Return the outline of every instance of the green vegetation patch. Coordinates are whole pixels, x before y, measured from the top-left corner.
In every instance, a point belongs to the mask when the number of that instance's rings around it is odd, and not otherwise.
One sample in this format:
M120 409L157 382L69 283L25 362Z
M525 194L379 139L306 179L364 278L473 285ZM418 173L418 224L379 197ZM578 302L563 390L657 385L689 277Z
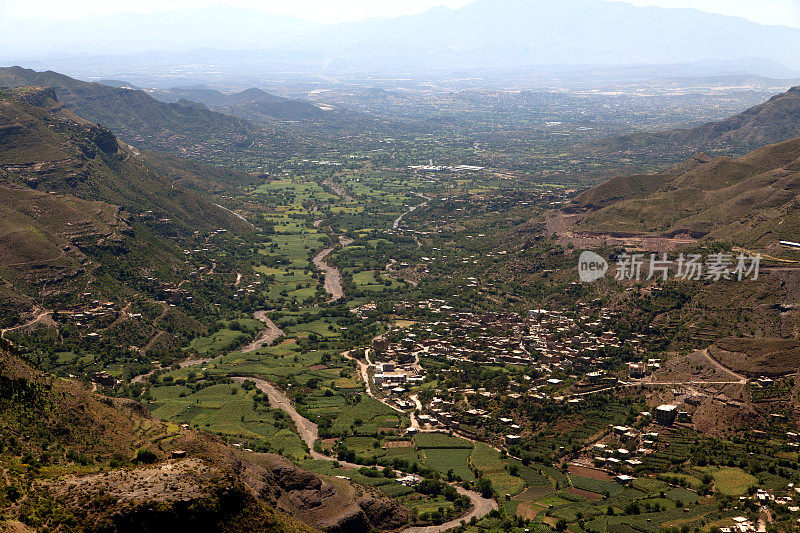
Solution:
M420 454L424 457L426 463L433 468L445 475L452 471L454 475L459 477L463 480L471 481L475 478L469 467L470 450L465 448L430 448L421 450Z

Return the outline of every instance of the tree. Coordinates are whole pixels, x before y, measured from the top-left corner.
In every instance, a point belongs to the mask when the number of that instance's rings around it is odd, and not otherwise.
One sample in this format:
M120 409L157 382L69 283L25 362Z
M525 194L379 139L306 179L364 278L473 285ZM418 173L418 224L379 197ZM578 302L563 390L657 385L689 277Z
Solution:
M487 478L483 477L476 481L475 486L476 490L480 493L482 497L487 498L491 498L493 495L493 489L491 481Z

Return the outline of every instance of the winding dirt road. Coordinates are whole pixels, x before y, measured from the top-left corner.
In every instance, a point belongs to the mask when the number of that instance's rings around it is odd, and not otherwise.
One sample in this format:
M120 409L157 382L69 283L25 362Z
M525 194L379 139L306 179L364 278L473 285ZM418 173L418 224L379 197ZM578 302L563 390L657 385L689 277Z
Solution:
M468 523L473 516L479 519L490 513L493 510L498 510L498 504L494 499L484 498L479 494L475 492L467 490L460 486L456 485L456 490L459 494L467 496L470 500L472 504L472 509L465 515L458 518L442 524L433 526L419 526L406 528L400 533L440 533L459 526L464 522Z
M243 353L251 352L271 343L284 334L284 333L268 316L266 310L261 310L254 313L254 317L265 324L266 328L262 330L257 338L252 342L241 349Z
M241 376L231 377L236 382L252 381L263 392L268 396L271 406L282 410L288 414L293 421L301 438L309 448L311 457L318 460L323 460L332 462L338 460L315 451L313 447L318 437L318 426L298 413L288 398L271 383L263 379ZM437 526L430 526L410 527L405 529L400 533L440 533L460 525L462 521L468 522L473 516L481 518L493 510L498 509L497 503L492 499L484 498L476 492L467 490L460 486L455 486L458 493L466 496L472 501L472 509L466 515ZM344 461L337 461L346 468L358 469L362 466Z
M425 201L421 203L411 207L395 219L392 226L392 229L396 230L404 217L415 210L428 204L431 198L425 196L420 193L415 193L415 195L425 200Z
M340 271L334 266L325 261L328 256L338 245L334 245L319 252L312 260L313 264L324 273L324 289L330 296L329 301L335 301L344 297ZM346 246L355 241L345 236L339 236L339 245Z
M39 310L34 318L22 324L13 327L7 328L0 330L0 338L4 338L6 332L13 331L31 326L47 319L52 315L52 311L44 310Z
M351 203L355 201L353 197L349 194L344 184L337 183L333 182L331 178L329 178L323 181L323 185L327 186L329 188L338 196L347 202Z

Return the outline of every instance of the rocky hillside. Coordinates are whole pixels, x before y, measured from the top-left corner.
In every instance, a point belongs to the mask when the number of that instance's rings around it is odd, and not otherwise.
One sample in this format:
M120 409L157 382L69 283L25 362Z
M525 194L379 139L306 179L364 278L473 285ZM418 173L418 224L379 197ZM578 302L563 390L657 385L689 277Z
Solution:
M659 133L641 133L605 139L594 144L591 150L609 155L619 155L688 156L700 151L728 153L732 154L741 153L769 144L782 142L800 136L800 87L794 87L785 93L777 95L766 102L720 122L714 122L690 129L682 129Z
M243 462L225 445L216 439L155 420L136 402L102 397L91 392L78 382L46 375L33 369L5 348L0 348L0 433L2 437L0 460L5 482L0 497L3 523L19 522L28 528L67 531L129 531L162 530L166 527L191 528L198 531L270 531L296 532L313 530L272 508L248 487L240 473Z
M279 120L322 120L328 113L316 106L312 102L280 97L268 93L256 88L252 88L237 93L229 94L203 87L178 87L153 92L154 97L164 102L175 103L185 100L201 103L211 108L230 115L242 117L255 122L269 122Z
M570 209L586 212L584 218L574 229L578 231L625 234L646 233L664 235L688 234L697 237L707 237L747 246L766 247L775 246L779 240L800 240L800 210L797 201L797 191L800 186L800 138L759 149L739 158L698 156L668 173L659 175L616 177L601 185L577 195Z
M0 492L1 525L17 525L17 531L39 530L127 532L164 531L173 528L203 532L353 532L396 529L409 523L409 512L390 499L338 479L327 480L304 471L277 455L236 452L217 438L153 419L138 402L102 397L75 380L54 377L32 369L7 347L0 347L0 463L6 481Z
M240 173L207 169L164 156L148 156L119 141L109 130L74 115L59 101L51 88L28 87L0 92L0 229L2 277L7 283L0 290L0 300L40 296L38 291L47 286L50 292L74 293L86 290L98 267L104 265L114 278L120 271L114 263L125 261L140 268L182 268L185 261L175 241L199 230L225 229L238 233L248 233L253 227L231 213L217 206L207 198L209 191L223 189L236 179L240 182L253 178Z
M73 113L93 123L102 124L126 142L139 148L160 151L204 161L213 161L215 151L227 154L233 154L257 145L263 151L283 149L291 140L286 133L272 129L268 131L243 119L212 111L202 104L185 100L169 103L158 101L143 91L80 81L52 71L39 72L19 67L0 68L0 87L20 87L43 86L52 87L60 102Z

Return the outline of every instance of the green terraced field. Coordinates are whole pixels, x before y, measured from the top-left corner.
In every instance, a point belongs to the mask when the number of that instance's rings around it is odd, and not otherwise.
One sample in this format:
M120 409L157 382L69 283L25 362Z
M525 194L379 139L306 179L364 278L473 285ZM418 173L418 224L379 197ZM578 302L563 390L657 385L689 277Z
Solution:
M420 455L428 465L445 475L451 470L463 480L471 481L475 478L469 467L469 460L471 450L464 448L451 449L447 448L428 448L420 451Z

